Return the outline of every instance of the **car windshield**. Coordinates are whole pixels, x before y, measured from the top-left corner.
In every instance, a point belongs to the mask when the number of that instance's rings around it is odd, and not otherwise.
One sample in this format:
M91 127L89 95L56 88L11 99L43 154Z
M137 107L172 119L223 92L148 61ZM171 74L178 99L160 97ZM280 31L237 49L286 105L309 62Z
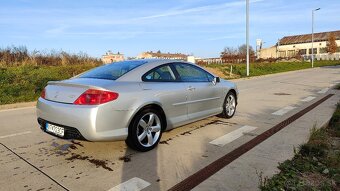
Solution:
M118 62L106 65L101 66L93 69L85 73L80 75L79 78L91 78L102 79L115 80L117 79L126 73L143 64L147 62L145 61L121 61L123 62Z

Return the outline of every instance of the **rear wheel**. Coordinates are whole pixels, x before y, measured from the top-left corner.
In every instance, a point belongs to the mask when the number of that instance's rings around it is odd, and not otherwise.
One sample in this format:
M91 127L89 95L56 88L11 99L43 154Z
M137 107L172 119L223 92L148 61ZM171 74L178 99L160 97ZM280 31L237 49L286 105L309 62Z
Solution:
M223 112L221 114L222 117L227 118L232 118L234 115L236 111L236 95L232 92L228 92L228 93L224 101L223 106Z
M144 152L147 151L151 150L155 147L157 146L162 134L162 127L163 121L162 117L158 111L154 109L150 108L143 110L136 115L132 121L129 127L129 131L128 136L126 141L127 145L133 149Z

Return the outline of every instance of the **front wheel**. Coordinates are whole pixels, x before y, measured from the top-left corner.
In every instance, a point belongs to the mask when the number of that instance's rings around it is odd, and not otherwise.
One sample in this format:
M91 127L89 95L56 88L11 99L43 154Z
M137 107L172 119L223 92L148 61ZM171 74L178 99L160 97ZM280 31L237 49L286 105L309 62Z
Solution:
M227 118L228 118L228 119L233 117L236 111L236 95L232 92L228 92L228 93L224 101L223 106L223 112L221 114L222 117Z
M148 108L143 110L136 115L132 121L129 127L129 131L128 136L126 142L129 147L136 150L144 152L151 150L155 147L156 147L161 137L162 133L162 117L157 110L152 109Z

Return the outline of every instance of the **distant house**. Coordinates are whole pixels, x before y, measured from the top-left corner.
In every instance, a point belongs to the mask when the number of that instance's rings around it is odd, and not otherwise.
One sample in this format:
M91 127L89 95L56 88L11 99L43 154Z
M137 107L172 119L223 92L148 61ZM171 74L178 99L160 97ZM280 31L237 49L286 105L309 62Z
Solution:
M202 65L209 64L213 64L211 63L218 64L222 64L223 62L222 58L218 57L216 58L198 58L194 61L197 61L195 62Z
M304 34L302 35L286 36L279 40L276 45L268 48L262 48L258 50L258 57L263 59L274 58L286 58L298 56L300 55L306 57L310 57L312 53L312 34ZM327 50L327 44L329 36L332 34L335 36L338 47L340 46L340 30L338 31L332 31L328 32L314 33L313 51L316 59L321 59L325 56L328 55ZM339 59L340 53L339 47L336 53L333 57Z
M119 53L121 52L115 53L117 54L110 52L112 51L107 51L103 56L102 54L102 59L101 57L102 62L106 64L109 63L121 61L124 61L124 54Z
M183 60L187 60L188 55L187 55L180 53L161 53L160 51L156 52L148 51L150 52L144 52L140 53L137 57L137 59L150 59L154 58L161 59L168 59Z

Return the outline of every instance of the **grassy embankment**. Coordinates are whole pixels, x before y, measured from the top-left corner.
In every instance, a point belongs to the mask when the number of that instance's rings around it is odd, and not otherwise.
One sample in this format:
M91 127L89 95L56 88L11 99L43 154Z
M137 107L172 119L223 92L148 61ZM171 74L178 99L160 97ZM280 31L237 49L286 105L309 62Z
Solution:
M61 80L69 78L75 75L85 71L94 67L94 65L66 65L64 66L21 66L0 68L0 104L7 104L20 102L33 101L39 97L42 90L46 85L48 81Z
M311 68L311 63L309 62L281 62L279 63L251 63L250 66L250 76L257 76L277 73L291 71L304 69ZM246 77L246 65L244 64L227 64L223 65L219 64L211 64L206 66L206 68L210 71L223 78L229 79ZM314 63L314 67L330 66L339 65L340 65L340 61L315 61ZM230 77L230 66L232 66L232 74Z
M103 63L99 60L101 59L93 58L84 53L70 54L63 51L57 51L53 50L49 51L37 51L29 52L25 46L18 47L14 47L0 48L0 105L5 104L30 101L36 100L39 96L42 90L46 85L48 81L67 79L75 75L101 64Z
M260 177L261 180L260 189L264 191L279 191L284 190L288 191L331 190L337 191L340 190L340 103L338 103L337 108L331 119L329 126L326 128L316 129L312 129L310 138L308 142L300 146L300 151L296 154L292 160L288 160L280 164L279 165L280 173L275 175L269 179Z

